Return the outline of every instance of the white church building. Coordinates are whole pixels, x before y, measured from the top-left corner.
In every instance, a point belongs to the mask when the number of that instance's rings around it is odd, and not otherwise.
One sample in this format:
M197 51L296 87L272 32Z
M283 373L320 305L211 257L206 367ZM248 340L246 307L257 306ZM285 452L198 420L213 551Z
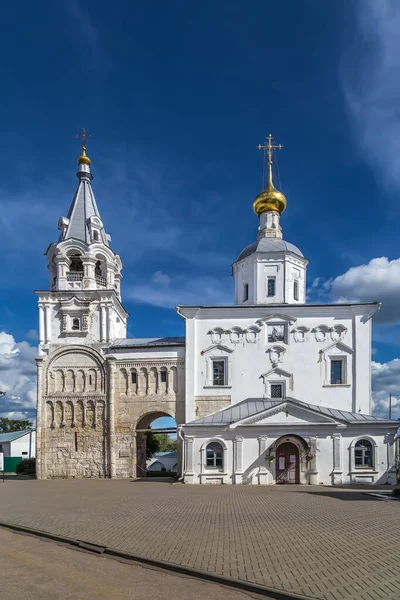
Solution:
M299 249L283 239L280 218L286 206L286 197L272 185L273 140L270 135L264 148L268 155L268 183L252 205L260 220L256 240L240 253L231 270L235 281L235 300L231 306L180 306L176 309L185 321L185 338L126 338L127 313L121 304L121 259L112 250L99 213L91 185L90 159L86 156L85 133L83 129L83 149L78 161L78 187L68 214L59 220L60 238L47 249L50 289L38 291L40 344L38 360L37 447L37 477L140 477L146 473L145 439L150 423L159 416L171 416L178 422L178 438L182 443L177 457L183 482L194 484L362 484L396 483L396 434L398 422L372 416L371 389L371 320L380 307L379 302L330 304L306 304L306 271L308 262Z

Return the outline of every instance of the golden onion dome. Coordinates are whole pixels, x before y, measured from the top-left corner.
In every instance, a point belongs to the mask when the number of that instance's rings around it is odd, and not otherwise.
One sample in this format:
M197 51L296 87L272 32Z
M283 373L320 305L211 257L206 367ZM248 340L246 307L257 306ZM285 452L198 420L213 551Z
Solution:
M91 161L89 157L87 157L86 152L86 147L84 146L82 146L82 152L81 156L78 157L78 164L85 164L89 166L91 165Z
M268 181L265 188L255 199L253 203L253 208L256 214L259 216L264 212L271 211L279 212L281 214L285 210L287 203L285 195L274 187L272 180L272 162L268 161Z

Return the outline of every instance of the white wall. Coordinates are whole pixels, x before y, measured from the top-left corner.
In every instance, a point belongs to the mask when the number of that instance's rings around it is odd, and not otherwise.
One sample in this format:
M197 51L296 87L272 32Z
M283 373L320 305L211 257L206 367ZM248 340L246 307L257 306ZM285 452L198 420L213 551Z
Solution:
M10 456L15 457L32 458L36 456L35 451L36 446L35 442L36 436L36 432L33 430L31 434L27 434L11 442L10 443ZM25 452L28 454L23 454Z
M197 396L210 396L214 397L230 395L232 404L253 397L269 397L269 381L281 381L285 383L286 395L308 403L368 414L371 409L370 378L370 344L371 324L370 313L376 310L375 304L362 305L323 305L238 307L180 308L180 313L187 316L186 325L186 414L194 419L193 407ZM211 357L226 357L229 372L226 386L213 386L208 375ZM342 358L346 361L346 384L331 386L330 379L329 357ZM286 324L287 337L284 342L268 343L267 328L270 323ZM318 341L316 330L321 324L327 328L324 340ZM250 342L247 333L251 327L259 327L255 342ZM305 328L305 341L298 341L297 328ZM263 379L262 375L274 369L274 360L281 371L275 372ZM331 328L343 326L339 341L337 332ZM238 340L234 341L233 327L239 331ZM220 338L211 331L221 330ZM261 320L272 316L270 322ZM281 348L271 354L275 347ZM291 320L285 322L285 315Z
M189 427L185 428L185 482L196 484L204 483L275 484L275 460L269 465L264 456L279 438L296 434L309 443L310 437L316 437L316 459L308 464L303 460L299 482L325 485L344 484L394 484L396 477L396 457L394 437L395 430L388 434L387 429L379 425L361 427L349 426L345 431L331 427L319 428L303 426L292 430L276 428L246 427L238 427L233 430L220 431L216 428L200 428ZM374 465L372 469L359 469L354 466L354 442L362 437L372 441L374 448ZM204 449L209 441L220 441L226 448L224 456L225 461L223 469L205 467Z

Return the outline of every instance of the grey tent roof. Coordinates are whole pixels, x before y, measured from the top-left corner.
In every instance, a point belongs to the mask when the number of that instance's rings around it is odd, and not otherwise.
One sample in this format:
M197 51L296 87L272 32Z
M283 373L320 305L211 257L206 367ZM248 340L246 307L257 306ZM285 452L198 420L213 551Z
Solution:
M91 243L88 221L91 217L95 216L101 219L91 185L91 175L79 171L77 175L79 180L78 187L67 216L69 222L65 234L60 236L60 241L71 238L77 239L89 244ZM109 240L103 228L100 232L100 241L109 247Z
M14 432L2 433L0 435L0 443L3 443L13 441L17 439L33 432L35 430L29 429L27 430L23 430Z
M164 337L162 338L120 338L115 340L111 347L111 348L136 347L148 347L171 346L181 346L185 344L185 337Z
M200 419L190 422L185 426L227 426L231 424L256 415L268 409L276 407L281 404L289 403L300 407L307 408L324 416L329 417L347 424L366 423L383 423L398 424L397 421L356 413L310 404L289 397L283 400L274 400L262 398L250 398Z
M302 257L304 256L302 252L294 245L281 239L277 238L261 238L261 239L247 246L240 254L237 260L237 262L247 257L256 252L260 252L265 253L273 252L288 251Z

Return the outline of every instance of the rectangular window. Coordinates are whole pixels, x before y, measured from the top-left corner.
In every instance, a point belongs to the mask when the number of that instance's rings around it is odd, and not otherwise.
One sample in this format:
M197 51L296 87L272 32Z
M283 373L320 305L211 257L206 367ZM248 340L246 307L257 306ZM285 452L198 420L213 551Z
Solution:
M27 452L22 452L22 455L26 455L29 453Z
M244 302L248 300L249 298L249 285L246 283L245 282L243 289L243 300Z
M167 371L163 370L162 372L161 370L161 382L166 383L167 381Z
M279 383L275 384L271 384L270 386L271 392L271 399L282 399L283 397L283 384Z
M268 297L272 297L275 296L275 278L268 278L268 289L267 293Z
M331 360L331 374L330 381L331 385L335 385L342 384L343 382L343 361L341 360Z
M215 360L212 361L213 373L213 385L216 386L225 385L225 361Z
M299 289L298 282L296 281L294 281L293 292L294 296L294 300L297 301L299 300Z
M131 378L132 384L137 384L137 374L136 372L132 372L131 374Z

